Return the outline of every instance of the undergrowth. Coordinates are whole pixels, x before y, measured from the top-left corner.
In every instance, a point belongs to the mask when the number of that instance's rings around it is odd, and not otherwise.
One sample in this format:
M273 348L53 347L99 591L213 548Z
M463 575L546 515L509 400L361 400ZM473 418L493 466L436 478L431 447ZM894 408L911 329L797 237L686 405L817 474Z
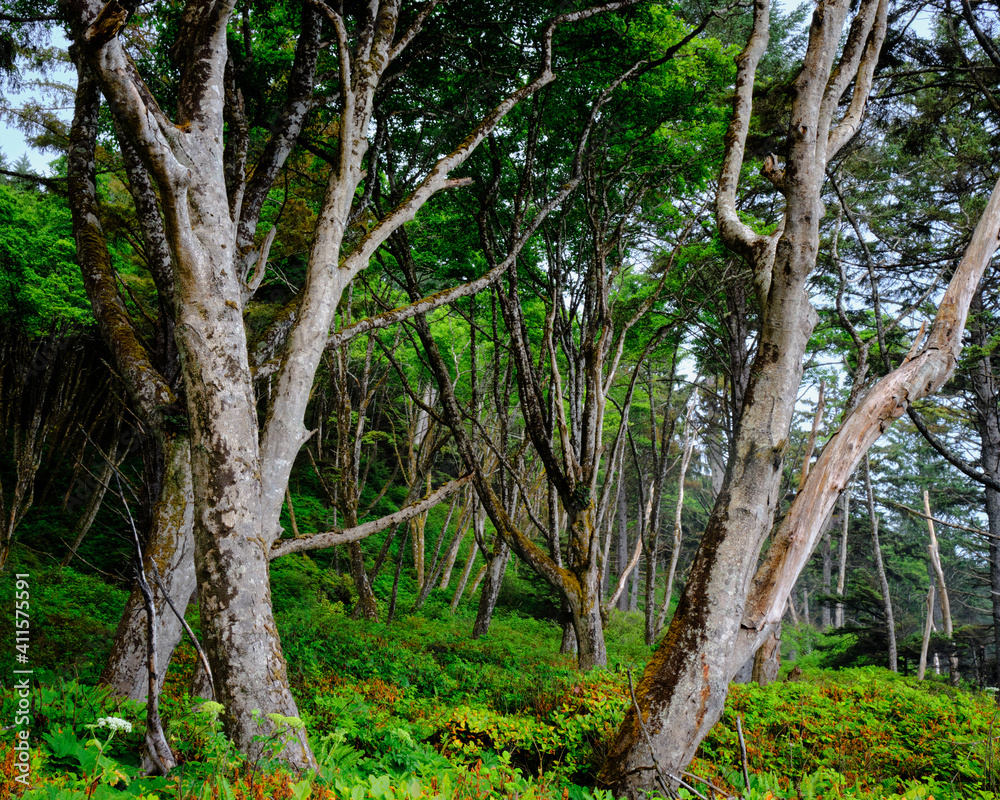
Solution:
M133 797L185 800L392 798L518 798L522 800L608 800L593 787L596 775L629 702L628 671L638 677L648 656L639 614L613 616L607 629L610 669L580 675L571 657L558 655L560 628L519 608L499 609L488 637L470 640L471 610L451 615L445 593L434 593L418 615L402 614L390 624L350 620L350 588L341 577L308 558L297 558L276 566L273 577L276 614L301 719L287 718L261 729L266 754L252 763L235 751L221 731L217 708L187 695L196 662L190 644L179 647L167 676L162 705L168 737L180 764L167 778L141 778L145 706L116 700L95 685L91 660L79 676L57 670L54 656L38 666L31 704L30 774L36 786L28 791L14 780L19 773L13 730L0 735L1 796L59 799ZM732 687L723 717L703 743L681 796L739 796L761 800L792 798L996 799L999 753L995 736L1000 730L992 698L930 680L921 683L873 667L830 672L807 667L799 680ZM98 592L99 581L68 571L36 581L33 598L52 644L77 642L73 625L102 633L95 651L107 646L120 595ZM284 735L302 723L320 762L314 774L286 772L275 759ZM736 720L742 721L750 781L745 785ZM0 711L4 720L13 719L16 697L7 690ZM397 607L409 609L414 587L403 585ZM60 604L72 605L73 612L52 613ZM77 592L82 602L68 604L68 592Z

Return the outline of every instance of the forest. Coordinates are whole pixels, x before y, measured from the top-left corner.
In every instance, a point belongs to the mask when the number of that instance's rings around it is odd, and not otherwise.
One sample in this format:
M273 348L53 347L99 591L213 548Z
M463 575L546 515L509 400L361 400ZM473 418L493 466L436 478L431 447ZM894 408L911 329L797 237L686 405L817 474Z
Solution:
M996 0L811 0L798 6L762 0L271 0L5 0L0 11L0 120L23 131L49 168L0 152L0 617L0 797L212 800L746 798L1000 798L1000 366L1000 285L991 266L1000 238L1000 7Z

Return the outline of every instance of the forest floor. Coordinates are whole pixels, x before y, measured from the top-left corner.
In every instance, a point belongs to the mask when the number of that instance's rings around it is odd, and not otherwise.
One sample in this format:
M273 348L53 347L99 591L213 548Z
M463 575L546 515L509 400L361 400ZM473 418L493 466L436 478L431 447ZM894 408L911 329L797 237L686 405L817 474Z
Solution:
M343 603L350 596L343 578L306 557L291 557L274 564L273 596L294 693L320 765L317 775L291 775L267 757L281 746L280 739L262 737L265 754L253 764L236 754L220 731L217 709L187 695L197 658L190 644L180 646L169 671L162 706L168 734L181 764L167 779L139 779L145 706L114 701L95 683L125 595L92 576L55 568L33 569L31 778L36 787L26 792L20 782L12 727L19 698L5 684L0 712L6 729L0 737L1 798L173 798L197 800L248 798L503 798L563 800L610 797L592 788L598 767L629 702L629 676L639 677L650 652L643 642L641 615L615 613L607 630L610 668L582 675L571 657L558 655L560 628L538 617L551 602L529 578L510 576L488 637L469 639L474 605L469 602L451 614L448 593L434 593L419 614L408 615L412 596L401 591L395 622L351 621ZM999 798L1000 720L991 695L947 685L943 676L920 682L873 666L834 670L815 667L842 641L817 635L794 675L767 686L733 685L723 718L702 745L680 796L766 798ZM12 604L12 573L0 575L1 607ZM131 724L130 732L97 726L101 717L121 717ZM747 787L736 729L738 718L745 735ZM17 667L3 663L4 676Z

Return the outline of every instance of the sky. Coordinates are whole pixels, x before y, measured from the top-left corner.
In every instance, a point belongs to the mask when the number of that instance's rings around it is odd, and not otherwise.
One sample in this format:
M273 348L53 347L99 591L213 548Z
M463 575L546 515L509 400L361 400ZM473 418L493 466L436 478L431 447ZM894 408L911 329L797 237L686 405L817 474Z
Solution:
M7 159L8 164L12 164L26 154L36 174L47 175L51 173L48 165L57 155L51 152L42 152L29 146L22 132L8 125L5 120L0 119L0 150ZM0 98L0 108L15 108L38 93L27 86L20 94L5 92ZM47 79L75 86L76 81L75 72L69 66L50 72ZM72 100L67 100L65 106L60 106L57 114L68 123L72 120ZM60 31L53 31L51 46L66 49L68 42ZM26 84L41 77L39 74L25 73L21 77Z

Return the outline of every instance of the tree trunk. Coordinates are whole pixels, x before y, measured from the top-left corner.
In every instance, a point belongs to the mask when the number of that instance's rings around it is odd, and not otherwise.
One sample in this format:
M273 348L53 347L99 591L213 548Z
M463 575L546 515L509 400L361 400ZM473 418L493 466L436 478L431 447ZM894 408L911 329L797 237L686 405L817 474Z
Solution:
M865 486L866 490L873 548L873 558L883 601L886 629L888 665L893 672L898 672L897 644L896 643L894 617L889 586L884 566L878 534L879 530L879 519L875 511L870 475L869 459L866 454L864 466Z
M446 552L438 585L438 589L447 589L450 582L452 572L462 544L465 540L473 519L474 490L470 489L466 494L466 499L456 527L456 531L453 539Z
M567 604L564 605L562 612L562 635L559 650L560 655L570 655L577 654L578 650L578 641L572 613Z
M159 497L153 508L151 526L144 552L144 571L151 576L155 566L170 597L182 613L196 588L194 557L193 519L194 506L190 469L190 447L186 437L179 435L168 441L164 459L164 470ZM146 670L146 614L142 592L136 587L132 591L118 626L112 650L100 680L109 687L116 696L139 700L145 699L147 693ZM176 646L183 636L182 626L165 601L160 584L154 580L150 587L156 611L157 662L161 665L161 680Z
M364 554L359 542L350 542L348 546L350 558L350 569L358 594L358 601L351 615L351 619L365 619L374 621L378 619L378 609L376 599L369 580L364 563Z
M644 593L644 631L645 641L648 646L654 645L658 631L656 627L656 615L658 608L655 595L657 571L659 539L659 525L657 524L653 530L647 531L648 546L644 547L646 558L646 567Z
M927 601L927 612L922 641L920 657L918 667L917 680L922 681L925 675L926 669L930 638L934 627L933 621L935 597L935 588L932 582L928 590Z
M994 686L1000 686L1000 493L987 488L986 492L987 500L986 507L988 518L989 531L991 536L989 547L990 571L990 586L992 601L992 613L995 651L994 666L994 672L991 678ZM996 699L1000 705L1000 693L997 693Z
M620 489L617 508L618 530L616 545L616 558L619 580L628 566L629 558L627 520L627 504L626 493ZM623 591L618 595L617 608L624 613L629 610L629 591ZM621 481L625 480L622 475Z
M850 493L845 491L842 496L842 513L841 534L839 544L838 577L837 582L837 594L840 599L836 605L835 625L838 629L844 627L844 605L842 599L844 595L846 583L847 553L848 531L849 527Z
M416 586L419 593L423 588L425 583L425 535L426 513L410 520L409 524L412 555L414 562Z
M829 531L823 535L821 542L822 566L822 589L824 596L822 604L821 631L828 631L832 623L831 610L829 599L832 587L832 566L831 535Z
M589 593L584 593L578 608L570 607L573 614L573 628L576 634L578 668L582 671L607 666L607 655L604 636L599 587L592 587Z
M946 637L949 641L949 658L950 678L952 685L958 685L960 678L958 656L954 649L952 616L950 609L950 603L940 558L933 520L931 516L929 500L929 493L925 490L923 494L924 506L929 534L929 553L931 562L937 582L938 593L942 616L943 630Z
M766 686L775 681L780 670L781 660L780 634L781 629L779 624L772 633L760 647L754 657L751 679L756 683L762 686Z
M479 537L474 537L470 547L470 551L458 585L451 602L450 609L454 613L462 597L471 574L478 551L478 541ZM474 526L482 526L484 519L484 515L477 509L474 518Z
M783 222L771 237L758 235L741 221L736 209L736 193L750 120L755 70L767 45L770 9L767 0L755 0L751 39L738 59L733 118L726 136L726 149L715 209L722 239L753 264L755 288L762 310L759 343L726 477L698 549L672 623L637 687L637 706L628 711L597 783L634 799L657 786L661 771L674 788L700 743L722 712L730 679L756 650L779 618L801 567L798 541L791 569L771 573L789 551L786 532L798 521L795 502L776 533L759 576L754 575L759 554L773 524L792 415L801 380L803 355L817 318L806 294L808 276L815 266L819 242L820 194L828 160L856 132L884 34L886 8L883 2L861 2L835 75L831 74L848 12L848 2L821 2L815 12L801 72L796 80L785 170L774 172L774 182L786 198ZM810 551L837 495L826 508L811 507L805 539ZM854 99L836 127L831 127L834 111L855 75ZM826 483L823 456L810 473L810 485ZM810 491L808 486L795 499L801 504Z
M629 579L628 602L627 610L630 612L638 612L638 601L640 581L643 565L642 552L640 552L636 566L633 570ZM637 531L637 537L639 536Z
M982 287L973 300L970 324L973 345L979 348L980 356L976 361L971 375L977 426L980 437L980 460L983 473L996 479L1000 478L1000 397L992 367L990 342L993 331L988 328L988 319L982 312ZM989 577L995 653L994 672L991 679L994 686L1000 686L1000 492L986 484L984 489L989 538ZM996 700L1000 704L1000 692Z
M488 633L502 584L504 574L510 555L510 548L499 535L495 542L493 552L488 559L477 615L472 632L472 639L478 638Z
M685 422L683 447L678 482L678 494L675 508L671 557L663 602L657 622L654 640L658 637L664 627L670 604L682 542L682 516L684 500L686 475L692 458L696 430L693 423L698 394L696 389L689 400Z

